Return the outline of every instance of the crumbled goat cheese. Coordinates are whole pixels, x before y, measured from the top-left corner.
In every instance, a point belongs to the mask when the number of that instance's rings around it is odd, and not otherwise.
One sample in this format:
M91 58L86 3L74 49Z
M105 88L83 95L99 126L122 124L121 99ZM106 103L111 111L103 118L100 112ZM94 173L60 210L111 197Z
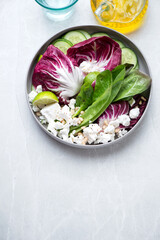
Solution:
M72 98L74 99L71 99L69 103L69 107L72 109L76 109L75 108L76 99Z
M54 136L57 136L57 132L58 133L54 126L54 122L50 122L48 125L47 130L51 132Z
M72 117L69 107L66 105L65 106L64 105L59 113L59 116L60 118L65 120L66 122L71 121Z
M33 90L34 91L31 91L28 95L29 99L29 102L32 102L37 95L37 92Z
M69 129L68 125L65 124L65 127L61 130L58 132L58 136L62 139L66 141L67 140L68 140Z
M46 118L44 116L40 116L39 118L41 123L44 124L48 123L47 122Z
M37 106L33 105L32 108L34 112L39 112L40 110Z
M101 143L107 143L114 140L114 138L115 134L106 134L102 132L101 131L98 135L97 140L95 142L96 144Z
M118 119L114 120L113 120L109 122L109 124L114 126L115 128L119 127L119 123L120 124Z
M70 137L65 140L65 141L69 143L73 143L72 138Z
M36 92L38 93L42 92L42 85L38 85L36 88Z
M112 133L110 134L114 133L115 129L115 127L114 126L109 124L104 130L104 133Z
M84 140L84 136L81 134L77 136L73 136L72 134L71 138L74 143L81 145L82 144Z
M130 124L130 119L128 115L124 114L122 115L121 115L118 117L119 123L123 125L124 126L129 126Z
M60 111L61 108L59 104L57 103L56 103L46 106L40 111L43 116L47 119L48 123L49 123L57 119L57 116Z
M139 115L140 114L140 110L137 106L136 108L131 109L129 113L129 117L132 119L136 119Z
M64 128L64 124L58 121L54 122L54 128L57 130L63 129Z
M95 141L96 141L98 133L102 130L101 129L98 124L91 124L83 130L83 134L85 138L86 136L88 139L88 143L90 144L94 142Z
M117 136L120 137L124 136L127 132L127 130L123 129L122 129L118 132Z
M76 117L71 120L73 121L70 121L70 125L76 126L81 122L81 118L76 118Z

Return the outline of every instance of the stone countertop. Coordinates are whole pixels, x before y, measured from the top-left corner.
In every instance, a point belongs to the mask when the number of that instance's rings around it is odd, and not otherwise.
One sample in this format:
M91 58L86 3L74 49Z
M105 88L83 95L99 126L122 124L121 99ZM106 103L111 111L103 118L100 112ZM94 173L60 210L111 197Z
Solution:
M1 125L0 164L0 240L129 240L160 240L160 148L159 139L160 129L159 125L160 119L160 96L159 92L160 84L160 32L159 28L160 18L160 2L156 0L150 1L147 19L143 27L129 36L143 52L150 66L153 79L153 90L152 97L148 112L138 129L120 143L98 150L82 150L68 147L53 140L39 128L31 115L27 105L25 93L26 76L29 64L35 53L45 41L59 31L71 26L97 23L91 11L89 0L80 0L76 5L75 13L67 20L60 22L52 22L43 16L41 9L34 1L27 1L21 0L9 1L1 0L0 15L0 54L1 92L0 96L1 106L1 114L0 121Z

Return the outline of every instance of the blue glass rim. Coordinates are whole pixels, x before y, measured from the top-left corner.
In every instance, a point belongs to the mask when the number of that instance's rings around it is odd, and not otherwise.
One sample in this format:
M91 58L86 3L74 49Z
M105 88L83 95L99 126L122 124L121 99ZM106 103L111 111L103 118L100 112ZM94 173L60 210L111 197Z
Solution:
M68 8L73 6L77 1L78 3L78 0L72 1L74 2L69 5L61 8L56 8L48 7L44 4L39 1L40 0L35 0L39 5L47 9L51 10L55 10L59 11L60 10L64 10Z

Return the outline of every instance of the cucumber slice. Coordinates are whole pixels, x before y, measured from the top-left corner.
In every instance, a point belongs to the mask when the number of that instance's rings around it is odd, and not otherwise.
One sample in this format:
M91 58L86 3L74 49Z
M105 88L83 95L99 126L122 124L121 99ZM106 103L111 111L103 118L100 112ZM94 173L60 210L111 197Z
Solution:
M99 33L101 32L92 34L92 37L96 37L105 36L109 37L109 35L105 33Z
M121 49L124 48L125 48L125 46L121 41L114 39L114 41L115 41L119 44Z
M79 31L72 31L68 32L68 33L64 35L64 39L68 40L74 45L87 39L84 34Z
M122 58L121 63L123 64L127 63L132 64L134 65L133 69L135 69L135 68L138 63L137 57L135 53L129 48L122 48Z
M134 69L138 69L137 70L139 69L139 65L137 61L137 64Z
M87 32L83 30L79 30L86 38L87 39L91 38L91 35Z
M69 41L65 39L58 39L52 43L53 45L59 49L64 53L66 54L68 49L72 46L74 45Z

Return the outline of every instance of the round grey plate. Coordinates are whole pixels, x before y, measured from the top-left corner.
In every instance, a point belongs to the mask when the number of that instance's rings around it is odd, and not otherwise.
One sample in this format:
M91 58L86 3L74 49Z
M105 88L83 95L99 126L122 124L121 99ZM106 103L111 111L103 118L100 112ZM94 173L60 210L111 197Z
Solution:
M31 63L28 71L27 80L26 90L27 100L29 107L33 116L41 128L50 136L61 143L74 147L88 149L104 147L106 147L110 145L120 141L132 133L135 128L139 125L143 118L147 110L150 99L150 94L151 86L147 91L148 99L148 103L146 108L142 116L135 126L125 135L122 137L117 139L112 142L104 144L92 145L80 145L72 143L69 143L59 138L54 136L54 135L47 131L46 127L41 124L32 109L29 103L28 96L31 90L32 78L33 71L39 57L39 55L44 53L49 45L55 40L71 30L84 30L90 33L91 34L99 32L103 32L108 34L111 38L116 39L120 41L133 50L136 54L138 58L140 70L141 71L149 75L150 77L150 73L148 65L144 57L140 51L133 42L132 42L125 36L116 31L113 30L102 26L92 25L85 25L83 26L78 26L69 28L62 31L58 33L51 38L42 45L42 46L35 55Z

